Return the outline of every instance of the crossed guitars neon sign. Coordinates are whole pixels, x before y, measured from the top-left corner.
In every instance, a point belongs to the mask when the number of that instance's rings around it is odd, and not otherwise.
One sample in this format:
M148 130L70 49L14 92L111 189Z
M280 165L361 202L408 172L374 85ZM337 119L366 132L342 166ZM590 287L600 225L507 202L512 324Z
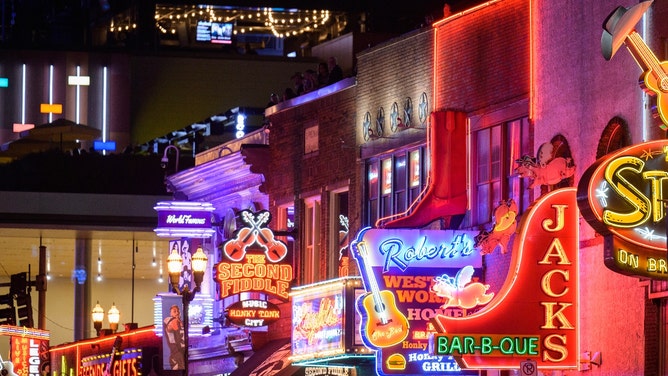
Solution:
M224 245L223 250L225 255L232 261L242 261L246 255L247 250L251 245L258 244L263 250L268 260L274 263L281 261L287 256L287 246L281 241L274 238L273 231L263 226L271 220L271 214L267 211L262 211L258 213L253 213L248 210L241 211L241 218L248 226L240 229L234 238L227 241Z

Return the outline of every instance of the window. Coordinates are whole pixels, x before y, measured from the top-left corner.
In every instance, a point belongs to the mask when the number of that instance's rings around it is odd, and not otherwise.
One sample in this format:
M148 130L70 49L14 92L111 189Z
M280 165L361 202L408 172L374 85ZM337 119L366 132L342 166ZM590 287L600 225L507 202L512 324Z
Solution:
M409 166L408 185L409 193L408 202L411 203L418 197L424 184L423 177L424 176L423 171L422 161L423 159L421 155L423 149L417 149L409 152Z
M424 145L422 147L399 151L389 155L384 155L376 159L371 159L367 162L366 173L366 183L367 195L365 215L365 226L373 226L378 218L386 217L404 212L419 195L425 185L426 167L424 159Z
M305 207L304 216L304 254L302 268L303 273L302 284L311 284L319 281L319 268L321 263L320 256L320 245L321 231L320 227L321 209L321 203L319 195L304 200Z
M394 164L393 184L394 206L393 213L400 213L406 210L407 204L407 175L406 161L407 159L406 155L399 155L395 157Z
M319 144L318 146L319 139L318 134L319 136L319 127L317 125L305 128L304 143L304 154L309 154L315 152L319 150Z
M277 208L277 218L272 219L272 230L289 233L293 231L295 227L294 220L294 203L290 203L286 204L280 205ZM292 257L291 261L295 259L294 252L294 237L285 235L277 235L276 239L285 243L289 253Z
M329 234L329 243L327 279L332 279L340 277L339 270L342 261L341 257L350 257L348 250L348 246L350 242L350 238L348 220L348 199L349 195L347 190L343 191L335 191L330 194L330 219L328 222L330 225Z
M367 182L367 198L366 219L367 217L366 225L373 224L379 218L378 211L379 183L379 168L378 163L372 163L367 164L367 172L366 176Z
M392 158L388 158L381 161L381 202L380 213L381 217L384 217L393 214L392 209L392 185L393 181L392 164Z
M515 166L515 161L525 155L530 154L529 131L529 125L527 116L517 119L473 130L471 144L475 148L471 152L472 189L471 196L471 213L469 226L478 226L492 222L492 212L501 200L513 198L516 202L521 213L528 207L530 201L529 192L523 179L513 173Z

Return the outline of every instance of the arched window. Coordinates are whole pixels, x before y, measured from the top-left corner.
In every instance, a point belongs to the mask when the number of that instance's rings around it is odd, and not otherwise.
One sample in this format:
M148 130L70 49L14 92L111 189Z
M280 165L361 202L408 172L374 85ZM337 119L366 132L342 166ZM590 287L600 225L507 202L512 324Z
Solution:
M623 119L616 116L611 119L606 126L602 134L597 147L596 160L611 152L621 148L631 145L631 138L627 122Z

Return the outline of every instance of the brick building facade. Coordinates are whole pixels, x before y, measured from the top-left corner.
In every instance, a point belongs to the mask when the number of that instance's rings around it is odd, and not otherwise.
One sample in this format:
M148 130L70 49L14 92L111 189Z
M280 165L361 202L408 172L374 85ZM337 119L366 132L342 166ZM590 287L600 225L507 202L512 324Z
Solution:
M515 198L522 213L543 193L564 186L576 186L584 170L597 158L617 148L664 135L644 109L645 99L635 81L639 72L630 55L622 49L611 62L603 60L600 49L601 23L618 4L607 1L563 5L544 1L507 0L489 2L480 7L444 18L431 29L418 30L364 51L357 56L357 83L345 92L271 115L272 127L272 149L284 152L288 146L303 151L304 129L318 123L320 136L344 129L354 133L358 149L340 154L346 166L354 166L355 176L350 179L350 230L373 225L385 209L396 213L402 196L389 194L386 208L381 193L377 204L370 204L370 166L389 160L404 160L403 150L425 148L429 117L419 111L426 106L427 113L450 108L468 113L468 153L460 158L461 168L466 169L469 192L468 211L459 228L477 230L488 229L493 219L489 210L478 209L499 199ZM585 221L580 222L581 287L580 350L583 361L580 371L614 375L665 374L665 304L660 284L612 272L604 266L601 254L604 242ZM300 171L281 173L269 193L273 207L317 193L326 200L327 185L347 179L337 172L342 163L325 157L325 150L307 162L301 151L294 157L274 155L273 170L289 161ZM529 188L530 180L516 176L515 160L526 155L535 156L548 143L575 163L575 176L553 185ZM495 147L494 134L501 138L498 179L499 193L485 196L487 189L480 181L486 142ZM485 256L485 282L498 289L506 278L511 257L496 252ZM657 19L666 12L665 6L655 3L647 22L647 41L663 60L661 45L666 29ZM344 132L329 140L347 145L350 135ZM602 353L605 363L588 363L588 355ZM410 128L396 128L396 117L410 122ZM319 265L319 276L332 277L327 266ZM329 229L331 222L324 213L319 226ZM321 257L326 257L333 249L321 248ZM322 245L331 233L322 232ZM296 208L295 222L303 226ZM431 223L430 228L440 228L444 223Z

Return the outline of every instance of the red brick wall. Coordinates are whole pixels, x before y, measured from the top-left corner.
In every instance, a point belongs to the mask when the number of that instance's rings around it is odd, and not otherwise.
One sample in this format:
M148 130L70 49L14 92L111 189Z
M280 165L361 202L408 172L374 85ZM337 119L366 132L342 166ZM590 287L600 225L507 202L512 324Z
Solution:
M470 112L492 105L496 105L528 96L530 79L529 68L529 2L525 0L505 0L483 7L464 16L442 21L436 25L437 64L436 77L435 109L455 109Z

